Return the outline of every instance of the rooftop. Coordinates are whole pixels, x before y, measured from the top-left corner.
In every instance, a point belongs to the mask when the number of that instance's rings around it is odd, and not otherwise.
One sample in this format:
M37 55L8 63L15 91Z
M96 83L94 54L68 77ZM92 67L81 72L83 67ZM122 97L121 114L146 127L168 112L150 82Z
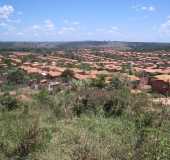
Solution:
M170 82L170 75L165 74L163 75L159 75L155 76L156 79L161 80L166 82Z

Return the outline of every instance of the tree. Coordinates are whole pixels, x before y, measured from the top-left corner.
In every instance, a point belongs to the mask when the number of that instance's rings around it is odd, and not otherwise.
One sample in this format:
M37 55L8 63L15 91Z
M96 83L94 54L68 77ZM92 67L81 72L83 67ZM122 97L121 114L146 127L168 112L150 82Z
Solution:
M83 63L80 64L80 69L83 69L81 70L87 71L91 70L91 66L90 68L89 64Z
M19 104L16 98L12 96L11 96L7 93L5 94L4 95L0 97L0 106L4 109L8 109L6 110L11 111L15 109L19 106Z
M65 81L67 82L73 78L74 78L74 72L72 70L68 69L66 69L62 74L61 76L64 80Z
M104 88L106 84L105 82L106 76L101 74L102 75L99 75L94 81L93 79L92 85L99 88Z
M111 84L114 89L118 89L123 88L125 84L120 80L121 79L115 76L113 76L111 82Z
M41 104L45 105L49 104L49 92L46 90L45 89L41 90L38 94L35 95L36 100Z
M25 76L24 71L23 71L19 69L11 69L13 70L9 70L7 75L7 79L9 83L18 84L22 84L26 81L27 77Z
M11 67L12 64L11 59L7 58L6 59L5 57L4 62L8 67Z

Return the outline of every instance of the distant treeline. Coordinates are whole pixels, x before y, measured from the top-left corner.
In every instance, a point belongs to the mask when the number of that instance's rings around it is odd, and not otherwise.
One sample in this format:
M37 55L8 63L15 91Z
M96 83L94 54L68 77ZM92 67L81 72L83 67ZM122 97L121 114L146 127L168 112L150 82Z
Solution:
M9 51L29 51L33 52L46 53L58 50L70 49L85 48L105 48L107 47L119 50L123 50L140 51L154 51L161 50L170 51L170 43L157 43L137 42L129 42L109 41L83 41L77 42L79 41L75 42L0 42L0 52Z

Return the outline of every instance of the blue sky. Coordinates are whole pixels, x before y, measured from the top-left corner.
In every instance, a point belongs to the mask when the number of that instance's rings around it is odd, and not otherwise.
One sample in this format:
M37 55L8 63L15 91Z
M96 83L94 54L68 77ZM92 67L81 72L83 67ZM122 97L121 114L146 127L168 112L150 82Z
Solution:
M161 42L170 42L170 0L0 0L0 41L62 41L97 40L105 40L128 41L138 41Z

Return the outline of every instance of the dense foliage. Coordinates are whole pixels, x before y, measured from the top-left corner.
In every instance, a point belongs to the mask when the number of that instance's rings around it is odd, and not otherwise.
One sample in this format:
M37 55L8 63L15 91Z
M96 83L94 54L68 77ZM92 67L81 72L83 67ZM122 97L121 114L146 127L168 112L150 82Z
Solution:
M138 160L169 160L170 156L170 120L169 118L170 114L169 107L153 103L149 97L145 93L136 94L132 94L125 83L114 77L109 87L103 81L104 77L100 77L94 82L73 81L72 88L66 88L60 91L52 93L44 90L32 94L31 100L27 102L9 94L5 94L0 97L0 159L7 160L53 160ZM67 71L63 76L72 75Z

